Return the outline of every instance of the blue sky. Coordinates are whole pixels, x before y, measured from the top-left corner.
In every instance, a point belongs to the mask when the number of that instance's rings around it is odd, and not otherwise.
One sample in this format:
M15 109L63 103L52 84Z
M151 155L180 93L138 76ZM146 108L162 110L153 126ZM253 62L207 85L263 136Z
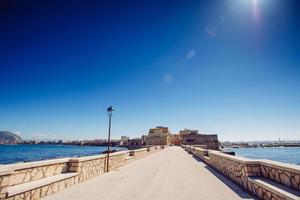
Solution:
M198 129L203 133L217 133L221 140L233 140L300 139L300 39L299 1L295 0L265 0L153 1L69 1L2 1L0 8L0 56L0 130L8 130L20 133L23 138L74 139L85 139L104 138L107 134L107 118L105 110L111 104L116 110L113 119L112 138L118 138L122 135L134 137L147 133L149 128L159 125L169 126L173 134L184 128Z

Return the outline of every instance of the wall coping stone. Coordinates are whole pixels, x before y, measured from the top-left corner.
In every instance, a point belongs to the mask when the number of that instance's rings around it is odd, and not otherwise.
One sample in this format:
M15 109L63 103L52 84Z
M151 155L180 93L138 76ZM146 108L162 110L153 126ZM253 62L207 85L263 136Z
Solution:
M81 162L94 160L99 159L105 158L106 156L106 154L103 154L99 155L87 156L75 158L70 159L69 162Z
M205 156L202 158L206 161L210 161L210 158L206 156Z
M14 171L15 170L9 169L0 169L0 176L11 175Z
M143 151L147 151L147 148L143 148L134 150L132 150L136 152Z
M126 154L130 152L130 150L121 150L123 151L118 151L110 154L110 158L111 157L119 155ZM108 154L103 154L106 155Z
M75 158L73 158L69 159L69 162L81 162L94 160L98 159L102 159L107 157L107 154L99 154L101 155L86 156ZM120 155L129 153L129 150L123 150L125 151L120 151L112 153L110 153L110 157L112 157Z
M203 151L207 152L209 151L213 151L215 150L211 150L200 148L201 147L196 147L195 150L199 150L205 152Z
M287 163L265 159L258 159L258 160L260 164L260 165L267 166L278 169L282 170L286 170L290 172L294 172L298 174L300 174L300 166L298 165L291 164Z
M260 162L258 160L250 159L242 157L229 155L227 154L222 153L224 152L213 151L215 150L210 150L209 149L208 154L211 154L223 157L224 158L237 162L244 164L260 164Z
M23 163L7 164L0 167L0 171L9 169L10 170L14 170L14 171L26 169L31 168L44 166L51 165L55 164L66 163L68 162L70 158L62 158L58 159L52 159L40 161L36 161Z

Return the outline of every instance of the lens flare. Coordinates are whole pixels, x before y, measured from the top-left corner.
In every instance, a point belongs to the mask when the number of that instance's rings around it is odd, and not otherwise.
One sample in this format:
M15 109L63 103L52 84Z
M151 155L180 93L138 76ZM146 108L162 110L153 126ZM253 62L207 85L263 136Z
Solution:
M259 19L259 9L257 4L257 0L252 0L252 10L254 19L258 21Z

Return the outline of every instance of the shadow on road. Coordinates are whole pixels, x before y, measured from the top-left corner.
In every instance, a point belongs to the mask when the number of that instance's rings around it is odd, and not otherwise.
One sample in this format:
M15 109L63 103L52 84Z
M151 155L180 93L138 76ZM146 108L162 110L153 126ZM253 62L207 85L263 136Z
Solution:
M233 191L243 199L250 199L257 200L257 198L256 198L251 195L244 189L240 186L232 181L228 178L224 176L213 168L204 163L202 160L193 155L192 157L197 161L201 163L202 163L202 165L216 177L221 181Z

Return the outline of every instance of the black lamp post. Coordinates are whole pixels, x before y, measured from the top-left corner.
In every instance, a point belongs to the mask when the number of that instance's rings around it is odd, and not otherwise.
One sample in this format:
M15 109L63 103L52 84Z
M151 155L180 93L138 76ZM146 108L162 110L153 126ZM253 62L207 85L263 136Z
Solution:
M114 109L113 110L112 106L111 106L107 108L107 113L109 117L109 124L108 137L108 141L107 156L107 170L105 171L109 172L109 161L110 145L110 140L111 124L111 119Z

